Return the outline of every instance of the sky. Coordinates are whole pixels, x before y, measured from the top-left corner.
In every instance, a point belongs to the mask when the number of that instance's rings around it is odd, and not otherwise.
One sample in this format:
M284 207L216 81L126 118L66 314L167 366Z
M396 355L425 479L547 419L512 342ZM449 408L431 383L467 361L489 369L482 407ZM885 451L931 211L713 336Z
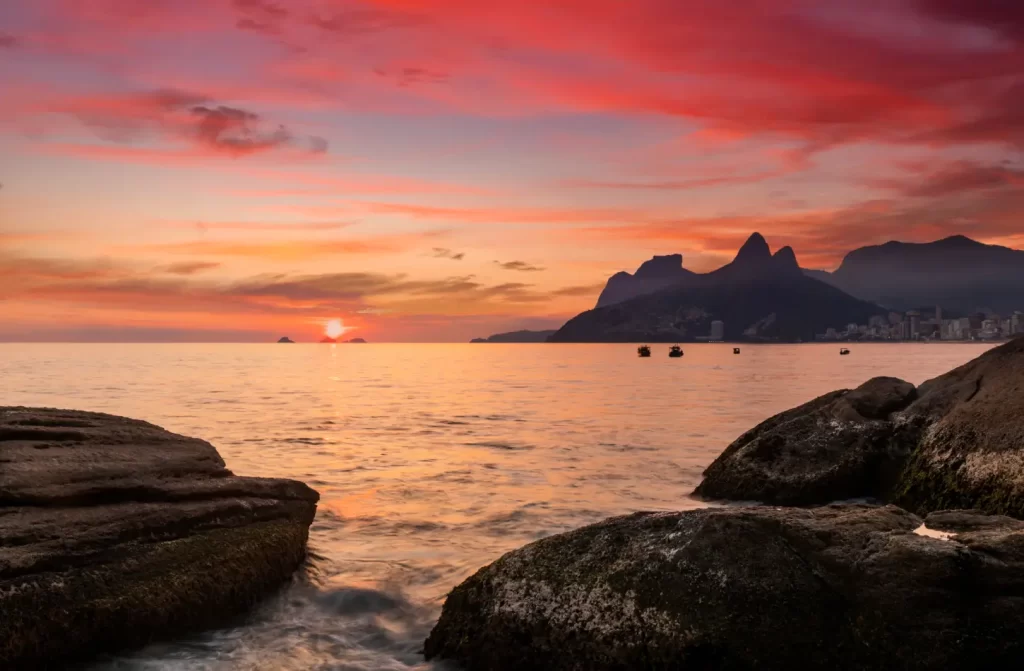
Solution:
M460 341L518 328L553 328L594 303L607 277L657 254L683 253L685 267L705 272L726 263L752 231L762 232L773 248L792 245L803 267L833 269L850 249L889 240L928 241L954 234L1024 249L1024 4L1014 0L491 0L0 0L0 341L211 341L316 340L329 320L342 319L349 336L375 341Z

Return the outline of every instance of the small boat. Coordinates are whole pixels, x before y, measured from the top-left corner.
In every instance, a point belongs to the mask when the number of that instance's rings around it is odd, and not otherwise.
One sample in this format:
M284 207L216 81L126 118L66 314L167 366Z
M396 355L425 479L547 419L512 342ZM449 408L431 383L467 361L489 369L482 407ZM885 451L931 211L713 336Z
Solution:
M651 357L651 350L649 346L646 345L638 347L637 351L639 357Z
M736 347L734 347L733 350L733 354L740 354L741 352L740 348Z
M850 350L846 348L841 348L840 351L840 355L846 355L850 354Z
M669 358L678 358L684 355L682 348L678 345L673 345L669 351Z

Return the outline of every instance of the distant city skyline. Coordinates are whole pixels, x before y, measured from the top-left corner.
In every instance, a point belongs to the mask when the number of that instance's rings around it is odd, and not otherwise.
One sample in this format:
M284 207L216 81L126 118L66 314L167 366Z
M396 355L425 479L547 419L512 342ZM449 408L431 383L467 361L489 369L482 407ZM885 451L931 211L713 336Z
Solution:
M505 3L389 0L40 0L0 3L0 262L1 340L230 341L315 340L331 320L341 320L351 336L379 341L456 341L521 329L551 329L593 305L607 278L656 254L684 253L686 267L703 273L725 264L752 230L795 250L802 267L833 269L850 249L891 240L929 241L960 233L986 243L1024 249L1024 111L1024 40L1017 7L955 0L849 0L735 3L597 0Z

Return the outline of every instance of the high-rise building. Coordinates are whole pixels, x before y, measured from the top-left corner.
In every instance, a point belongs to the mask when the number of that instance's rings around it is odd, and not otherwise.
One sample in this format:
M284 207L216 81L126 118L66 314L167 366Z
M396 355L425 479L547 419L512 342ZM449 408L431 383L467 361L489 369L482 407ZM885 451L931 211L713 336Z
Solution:
M971 331L972 327L970 318L965 317L956 320L957 326L955 331L957 339L966 340L971 339Z
M1024 334L1024 314L1018 311L1013 314L1011 318L1011 326L1010 330L1011 334Z
M715 341L720 341L724 340L724 321L716 320L711 322L710 340Z
M936 306L935 315L935 322L941 325L942 321L942 310L941 306Z
M916 311L911 311L906 314L910 325L909 330L909 336L912 340L918 338L920 334L920 313Z

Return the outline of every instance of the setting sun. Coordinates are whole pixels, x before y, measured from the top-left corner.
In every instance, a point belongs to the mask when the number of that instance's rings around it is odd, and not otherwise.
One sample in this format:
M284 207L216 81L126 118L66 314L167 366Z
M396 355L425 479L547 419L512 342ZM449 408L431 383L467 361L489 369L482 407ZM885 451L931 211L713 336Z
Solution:
M339 319L334 319L326 322L325 331L326 335L331 338L339 338L346 330L341 320Z

